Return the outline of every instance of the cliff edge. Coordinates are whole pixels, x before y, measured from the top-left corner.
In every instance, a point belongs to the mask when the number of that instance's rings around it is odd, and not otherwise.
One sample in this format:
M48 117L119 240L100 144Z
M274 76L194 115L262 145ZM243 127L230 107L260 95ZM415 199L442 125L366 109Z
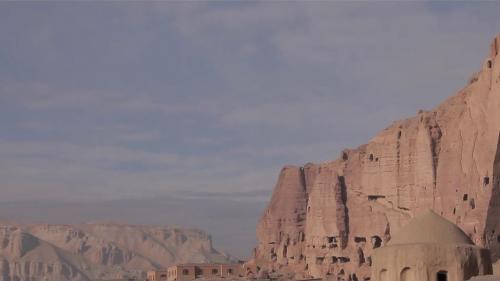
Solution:
M288 166L282 169L270 202L257 227L258 244L254 254L254 261L257 266L284 272L289 271L312 277L337 276L345 280L368 280L370 276L371 257L372 251L388 242L393 232L405 224L418 213L429 208L458 225L476 244L490 248L494 260L500 259L500 58L499 53L500 35L493 40L490 53L479 72L472 75L467 86L431 111L419 111L415 117L395 122L377 135L365 145L344 151L337 161L319 164L308 164L302 167Z

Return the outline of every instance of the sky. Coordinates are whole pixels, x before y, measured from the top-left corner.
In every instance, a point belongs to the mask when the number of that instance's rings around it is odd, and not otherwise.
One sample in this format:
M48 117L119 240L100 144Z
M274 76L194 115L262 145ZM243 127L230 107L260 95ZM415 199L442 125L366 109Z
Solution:
M375 2L280 1L96 2L23 2L0 2L0 217L45 222L79 222L91 220L119 220L133 223L170 224L201 228L212 234L216 247L239 257L247 257L255 243L255 225L269 198L281 167L287 164L299 165L336 159L342 149L361 145L395 120L412 116L420 109L431 109L466 84L472 73L480 68L493 37L500 32L500 2Z

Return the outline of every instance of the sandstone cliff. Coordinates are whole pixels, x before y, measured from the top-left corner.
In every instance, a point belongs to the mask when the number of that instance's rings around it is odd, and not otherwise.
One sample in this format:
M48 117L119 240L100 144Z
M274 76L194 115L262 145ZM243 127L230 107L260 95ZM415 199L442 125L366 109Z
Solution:
M169 227L149 226L138 226L114 224L54 225L17 225L11 223L0 226L0 281L47 280L87 281L98 279L109 279L127 277L142 277L147 270L163 268L175 263L194 262L227 262L229 258L213 249L210 237L202 231Z
M491 248L495 260L500 257L500 64L499 48L500 36L492 42L491 51L480 71L473 75L466 87L431 111L419 111L416 117L394 123L363 146L350 150L345 150L337 161L319 164L308 164L302 167L287 166L282 170L270 202L258 225L257 234L259 243L255 251L255 262L258 266L283 271L291 271L317 277L330 276L346 280L368 280L370 276L371 255L374 248L384 245L390 238L392 233L403 225L419 211L430 208L460 226L476 243Z

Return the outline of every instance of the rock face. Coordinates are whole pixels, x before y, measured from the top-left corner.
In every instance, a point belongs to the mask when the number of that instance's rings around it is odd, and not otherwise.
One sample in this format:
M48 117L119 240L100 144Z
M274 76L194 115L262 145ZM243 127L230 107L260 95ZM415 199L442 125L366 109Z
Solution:
M491 249L494 261L500 257L500 64L499 48L500 36L492 42L491 52L478 73L474 74L466 87L431 111L419 111L416 117L394 123L376 136L367 144L352 150L345 150L337 161L319 164L308 164L302 167L286 166L282 171L271 200L260 221L257 230L258 241L254 261L258 266L283 271L290 271L316 277L331 276L346 280L367 280L370 276L371 257L373 250L388 242L393 232L404 225L416 214L428 208L457 224L478 245Z
M210 237L206 234L198 230L194 230L154 226L137 226L113 224L54 225L19 225L11 224L0 226L0 281L47 280L87 281L98 279L110 279L126 277L143 277L147 270L164 268L175 263L196 262L228 262L229 258L213 249Z

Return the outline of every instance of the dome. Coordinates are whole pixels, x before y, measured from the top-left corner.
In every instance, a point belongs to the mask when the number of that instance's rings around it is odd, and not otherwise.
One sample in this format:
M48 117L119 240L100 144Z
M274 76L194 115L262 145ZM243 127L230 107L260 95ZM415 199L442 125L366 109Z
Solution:
M406 244L426 243L449 244L467 244L474 245L470 238L457 226L444 218L438 215L431 210L428 210L411 220L409 224L400 229L391 239L388 243L387 246Z

